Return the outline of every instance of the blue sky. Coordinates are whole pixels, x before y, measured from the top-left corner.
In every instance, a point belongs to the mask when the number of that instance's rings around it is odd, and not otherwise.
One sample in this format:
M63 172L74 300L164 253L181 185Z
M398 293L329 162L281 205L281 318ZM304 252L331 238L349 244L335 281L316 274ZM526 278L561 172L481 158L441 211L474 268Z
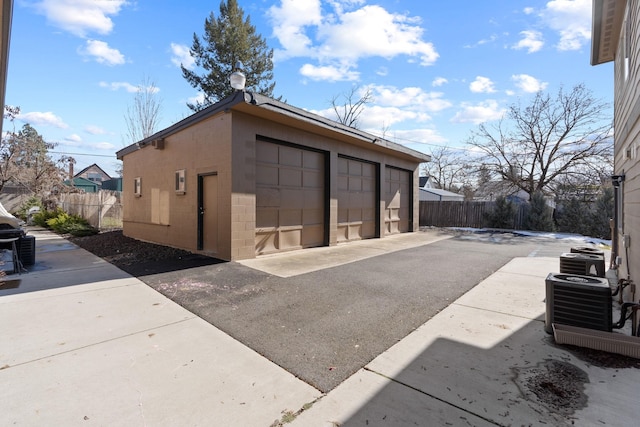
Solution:
M526 103L537 90L556 92L559 88L584 83L600 99L613 102L613 64L590 66L591 0L464 0L460 2L380 0L238 0L241 7L274 52L275 94L293 105L331 117L331 99L356 87L370 89L374 101L367 106L359 126L363 129L427 154L433 147L464 147L464 142L478 124L499 119L509 105L519 102ZM194 33L203 35L204 21L212 11L218 16L220 1L122 0L15 0L5 104L22 107L15 125L17 129L29 122L47 141L59 143L55 151L75 157L77 171L95 162L115 177L115 152L127 144L124 115L135 96L135 89L146 80L154 82L162 108L159 131L192 113L185 105L199 95L183 78L178 64L193 66L188 51ZM13 128L5 121L4 130Z

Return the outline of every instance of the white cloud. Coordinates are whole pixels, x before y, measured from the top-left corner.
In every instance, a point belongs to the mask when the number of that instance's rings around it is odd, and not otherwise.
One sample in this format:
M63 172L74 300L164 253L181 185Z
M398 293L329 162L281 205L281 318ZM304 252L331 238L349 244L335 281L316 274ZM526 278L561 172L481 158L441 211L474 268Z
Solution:
M193 69L195 63L195 59L191 56L189 47L188 46L175 43L170 44L171 51L173 55L171 58L171 62L178 67L183 66L187 69Z
M321 81L320 80L333 82L340 81L354 81L359 79L359 73L355 71L352 71L348 65L336 66L317 66L310 64L305 64L299 69L300 74L313 80Z
M527 49L527 53L533 53L538 51L543 48L544 42L542 39L542 33L538 31L530 30L526 30L519 33L524 37L520 41L513 46L513 49L519 50L522 49Z
M525 7L523 10L524 13L528 15L533 14L535 10L534 9L533 7Z
M116 65L121 65L125 63L125 57L116 49L109 47L107 43L99 40L87 40L84 48L80 49L80 53L87 56L93 57L94 60L99 63L111 66Z
M205 97L204 93L200 92L195 95L196 96L190 97L187 100L188 103L195 105L201 104L205 102Z
M322 25L322 14L319 0L302 1L296 0L282 0L280 7L274 5L269 9L268 14L273 23L274 34L284 49L276 51L276 55L284 58L302 56L308 56L310 51L313 50L313 42L310 37L305 34L308 27L318 27Z
M406 108L420 112L436 112L447 108L453 105L447 100L442 98L443 94L440 92L426 92L422 89L418 87L413 87L397 88L393 86L375 85L368 86L373 95L375 104L383 106Z
M467 48L476 48L476 47L495 42L498 38L499 36L495 34L493 34L487 38L479 40L474 44L468 44L463 47Z
M393 86L375 85L363 87L354 95L358 98L368 90L372 97L371 103L364 106L359 118L358 127L380 136L384 127L390 132L396 131L392 127L404 123L413 124L421 122L428 122L431 118L430 113L436 113L450 107L452 103L443 98L442 92L426 92L418 87L412 87L398 88ZM333 108L327 108L321 111L316 110L312 112L334 120L338 119Z
M115 145L111 143L107 142L97 142L88 144L87 145L91 148L99 150L107 150L112 151L115 147Z
M69 127L62 119L51 112L28 112L30 113L18 114L17 119L25 123L37 126L51 126L63 129L65 129Z
M546 25L559 33L560 39L557 45L557 49L561 51L572 50L577 50L590 41L591 33L591 26L592 0L551 0L546 5L545 9L541 12L541 16Z
M394 106L388 106L372 105L364 108L359 120L359 127L363 129L368 129L377 130L377 133L380 133L383 127L391 127L397 124L408 121L415 122L425 122L430 119L429 115L422 112Z
M492 93L496 91L494 87L494 83L489 78L481 76L477 76L475 80L469 84L469 88L471 92L478 93Z
M418 19L407 15L392 13L377 5L367 5L360 7L362 1L329 2L334 12L323 14L320 0L311 0L304 2L289 0L281 0L280 5L271 7L268 12L274 29L274 34L282 46L273 53L276 61L296 57L309 57L318 61L318 65L310 65L302 70L320 78L324 75L330 80L335 80L336 76L329 71L333 69L356 68L360 59L371 57L380 57L391 59L401 55L417 58L422 66L432 65L439 56L432 43L426 42L422 39L423 31ZM349 8L354 10L344 11Z
M127 92L132 93L136 93L141 91L145 88L139 85L134 85L127 82L109 82L111 83L104 82L100 82L98 86L114 91L118 90L123 89ZM155 86L150 86L146 89L152 93L157 93L161 90Z
M78 146L82 142L82 138L78 135L77 134L73 134L68 136L63 139L63 145L74 146Z
M92 0L41 0L33 5L37 12L45 16L49 23L63 30L80 37L85 37L88 33L93 32L104 35L110 33L113 28L113 23L110 17L117 15L123 6L127 4L127 0L104 0L100 1Z
M100 135L108 133L103 129L97 126L93 125L88 125L84 127L84 131L90 134L95 135Z
M431 85L434 87L439 87L449 82L448 81L446 78L442 77L437 77L432 81Z
M439 134L435 129L425 128L419 128L421 129L399 130L392 130L385 134L385 138L392 141L402 144L418 143L419 144L440 144L448 142L446 138Z
M530 93L534 93L543 90L548 86L548 82L542 82L535 78L529 75L525 74L520 74L516 75L512 75L511 79L518 88L525 92Z
M389 71L387 67L379 67L377 71L376 72L377 75L382 76L382 77L387 76Z
M462 109L455 114L455 116L450 120L455 123L467 123L480 124L489 121L500 119L505 113L505 109L500 107L497 101L493 100L488 100L476 104L462 103Z

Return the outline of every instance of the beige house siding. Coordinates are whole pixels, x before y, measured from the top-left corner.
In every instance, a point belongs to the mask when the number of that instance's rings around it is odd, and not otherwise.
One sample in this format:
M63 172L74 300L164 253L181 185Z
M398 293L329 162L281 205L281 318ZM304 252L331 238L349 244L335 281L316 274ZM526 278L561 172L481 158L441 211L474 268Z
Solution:
M615 81L614 85L615 103L614 125L615 129L615 147L614 174L626 176L622 186L623 208L620 227L617 228L618 238L618 253L622 261L618 273L619 278L631 277L635 281L640 280L640 263L632 261L640 259L640 93L640 2L628 2L616 52L614 66ZM628 292L625 296L626 300L634 296Z

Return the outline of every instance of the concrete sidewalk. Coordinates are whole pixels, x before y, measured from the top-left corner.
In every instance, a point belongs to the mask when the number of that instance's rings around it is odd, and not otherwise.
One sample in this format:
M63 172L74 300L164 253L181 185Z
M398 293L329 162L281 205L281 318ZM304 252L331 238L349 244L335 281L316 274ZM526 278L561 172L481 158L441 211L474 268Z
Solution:
M637 426L640 410L637 404L640 380L640 372L637 368L603 367L579 357L580 352L572 353L565 347L555 345L552 337L544 332L545 294L545 276L558 268L558 258L516 258L374 360L297 417L292 426L495 426L556 426L565 425L588 426ZM564 376L570 381L571 397L552 384Z
M0 398L3 403L0 425L26 425L271 426L277 420L299 426L573 425L634 425L640 415L637 403L640 369L600 367L557 345L544 331L544 277L558 268L558 258L516 258L325 395L124 272L57 236L47 232L32 232L37 238L36 269L15 278L22 281L16 289L0 289ZM574 373L575 393L570 404L560 409L537 395L532 385L555 369Z
M19 288L0 290L0 397L3 409L0 413L0 425L15 425L188 426L203 425L246 426L266 426L281 418L284 411L300 408L319 397L319 392L134 278L87 252L50 233L32 232L37 237L36 270L9 278L21 280Z

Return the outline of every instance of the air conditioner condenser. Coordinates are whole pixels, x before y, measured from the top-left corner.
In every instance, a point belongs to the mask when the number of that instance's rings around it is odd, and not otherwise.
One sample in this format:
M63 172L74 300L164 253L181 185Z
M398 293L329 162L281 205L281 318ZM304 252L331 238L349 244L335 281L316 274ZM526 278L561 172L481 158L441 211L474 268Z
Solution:
M546 301L545 332L553 333L552 325L553 323L611 332L612 328L612 302L611 289L607 279L589 276L558 273L550 273L546 279Z

